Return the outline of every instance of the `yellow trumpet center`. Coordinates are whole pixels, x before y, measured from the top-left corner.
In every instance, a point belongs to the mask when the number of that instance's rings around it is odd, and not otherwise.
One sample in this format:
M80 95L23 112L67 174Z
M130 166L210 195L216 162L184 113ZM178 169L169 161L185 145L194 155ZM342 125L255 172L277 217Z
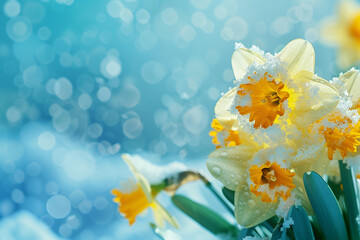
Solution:
M254 128L260 128L258 127L266 128L272 126L277 116L284 116L285 110L283 104L289 96L288 92L281 90L284 88L284 84L282 82L276 83L275 79L272 76L265 73L263 77L258 81L248 77L250 83L240 85L239 90L237 94L241 96L250 96L250 104L243 106L235 106L241 116L242 115L250 114L249 119L250 122L255 121Z
M353 124L351 119L345 116L342 116L340 112L336 112L331 115L324 120L327 120L329 126L324 126L324 125L319 128L320 133L324 135L327 147L327 151L329 160L333 160L333 155L336 150L339 150L343 158L347 156L348 152L356 152L357 148L360 144L360 122L356 124Z
M112 194L115 195L114 202L120 203L119 204L119 212L123 214L125 218L129 219L129 224L132 225L135 221L136 216L143 211L149 207L152 207L152 203L148 200L144 192L140 186L138 186L135 190L129 193L124 193L116 189L112 189Z
M286 200L291 196L290 192L295 186L293 183L293 178L296 174L285 168L281 168L281 166L275 162L271 163L272 162L268 161L266 163L260 166L254 165L249 169L250 179L253 184L250 185L250 191L257 196L261 196L261 200L264 202L277 202L277 196L279 196Z
M215 148L219 148L223 146L236 146L241 144L241 141L239 136L239 132L234 130L228 129L225 128L218 120L219 119L213 119L211 126L214 130L209 132L209 136L213 137L212 142L215 146Z

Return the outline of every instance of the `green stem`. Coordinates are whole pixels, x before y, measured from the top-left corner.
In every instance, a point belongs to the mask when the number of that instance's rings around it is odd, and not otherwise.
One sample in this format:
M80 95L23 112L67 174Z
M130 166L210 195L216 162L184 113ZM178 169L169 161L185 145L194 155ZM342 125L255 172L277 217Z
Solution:
M355 173L352 168L348 167L345 165L341 159L339 163L340 170L344 194L348 220L349 224L351 239L354 240L360 240L360 226L357 220L359 217L359 190Z
M234 211L233 209L223 197L216 189L208 180L204 181L203 179L203 181L208 188L217 198L223 205L227 210L228 212L234 216Z

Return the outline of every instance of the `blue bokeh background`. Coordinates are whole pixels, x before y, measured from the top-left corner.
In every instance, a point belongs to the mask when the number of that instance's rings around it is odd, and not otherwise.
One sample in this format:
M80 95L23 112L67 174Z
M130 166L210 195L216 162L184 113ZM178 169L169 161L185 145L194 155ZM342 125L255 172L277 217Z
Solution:
M158 239L152 234L148 224L152 215L141 217L131 229L125 220L117 212L117 207L112 201L110 190L129 177L130 173L120 158L120 153L138 153L157 164L163 164L176 160L196 169L206 171L205 163L206 155L214 148L208 135L213 114L213 108L220 95L232 86L233 77L230 61L235 42L239 41L249 47L254 44L269 52L277 52L295 37L309 40L314 46L316 54L316 73L327 79L337 76L334 50L321 44L320 27L322 19L332 15L336 10L336 1L320 0L226 0L221 2L213 0L188 0L184 1L138 0L2 0L0 16L0 168L1 183L0 202L0 233L8 239L41 239L40 235L50 231L45 239ZM187 218L171 205L166 195L160 195L160 200L178 219L182 228L176 231L180 236L198 239L216 239ZM224 210L199 182L184 187L180 191L207 205ZM19 226L40 233L37 237L31 234L19 235ZM232 217L225 214L226 218L233 222Z

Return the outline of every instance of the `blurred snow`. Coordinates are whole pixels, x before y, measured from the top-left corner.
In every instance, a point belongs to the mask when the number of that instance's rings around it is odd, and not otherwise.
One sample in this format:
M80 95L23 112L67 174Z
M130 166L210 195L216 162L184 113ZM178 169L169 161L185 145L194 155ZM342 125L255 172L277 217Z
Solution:
M27 211L22 210L22 211L17 212L6 218L0 221L0 235L2 239L11 240L60 240L63 239L54 234L48 226L47 226L35 216Z

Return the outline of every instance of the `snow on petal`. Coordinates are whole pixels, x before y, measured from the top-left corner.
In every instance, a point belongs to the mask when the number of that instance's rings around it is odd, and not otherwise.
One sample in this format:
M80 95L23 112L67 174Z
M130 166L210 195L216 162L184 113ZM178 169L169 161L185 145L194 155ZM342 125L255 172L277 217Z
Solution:
M236 80L237 80L243 77L246 73L249 66L255 63L262 64L265 62L265 59L259 54L249 49L243 48L239 48L233 53L231 61L234 74Z

